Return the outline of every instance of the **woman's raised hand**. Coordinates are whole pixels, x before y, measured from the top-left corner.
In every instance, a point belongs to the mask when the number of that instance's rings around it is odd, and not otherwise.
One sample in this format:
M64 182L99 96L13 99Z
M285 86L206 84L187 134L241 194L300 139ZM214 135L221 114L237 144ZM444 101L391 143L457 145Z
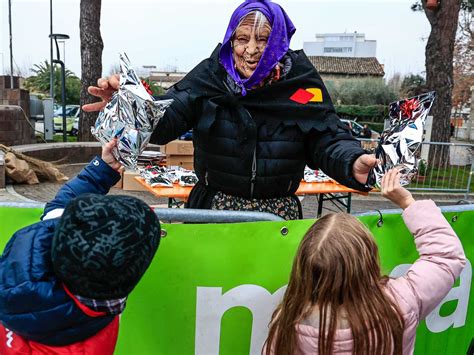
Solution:
M391 201L400 207L400 208L405 209L409 206L415 201L412 195L408 190L401 186L400 181L400 172L395 168L387 172L383 177L381 183L381 191L383 196Z
M89 86L88 89L89 94L101 98L102 101L94 103L88 104L82 106L82 110L86 112L91 112L98 111L102 110L111 99L114 92L118 90L120 83L120 78L119 74L115 74L107 78L102 78L98 79L97 87L93 86Z
M364 185L367 181L370 170L377 164L377 160L374 154L363 154L357 158L353 165L353 177L360 183Z

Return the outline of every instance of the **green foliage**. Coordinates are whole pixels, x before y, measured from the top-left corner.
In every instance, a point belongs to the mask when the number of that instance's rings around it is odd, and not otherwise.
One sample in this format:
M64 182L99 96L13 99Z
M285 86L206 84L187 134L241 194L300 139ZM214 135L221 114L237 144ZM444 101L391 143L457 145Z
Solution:
M150 80L149 78L143 78L142 80L147 83L150 87L153 96L157 96L165 94L166 90L159 85L158 82Z
M414 96L422 93L426 83L425 78L417 74L410 74L404 78L401 85L400 92L402 96L407 97Z
M352 105L336 105L335 108L338 115L342 118L358 119L358 121L379 122L383 123L385 118L387 118L389 113L389 109L387 105L370 105L366 106Z
M339 82L333 82L328 79L325 83L332 98L333 102L344 105L359 105L363 106L372 105L387 105L391 102L395 101L398 97L393 88L389 87L382 79L372 78L364 78L360 79L350 79Z
M43 63L37 64L31 69L35 75L28 77L25 82L25 87L29 90L33 92L41 93L45 95L49 95L50 85L50 75L51 67L48 61L46 59ZM66 93L66 104L79 104L80 100L80 95L81 83L79 78L71 71L66 68L65 76L66 86L65 95ZM61 71L60 66L55 66L54 71L54 100L57 102L61 102Z
M427 165L425 160L424 159L420 159L418 163L418 175L422 176L426 176L427 170Z

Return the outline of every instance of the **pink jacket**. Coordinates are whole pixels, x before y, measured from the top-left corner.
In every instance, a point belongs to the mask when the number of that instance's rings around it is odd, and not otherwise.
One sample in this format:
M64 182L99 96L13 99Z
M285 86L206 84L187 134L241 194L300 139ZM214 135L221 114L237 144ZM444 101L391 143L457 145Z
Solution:
M389 280L386 287L387 294L394 298L402 311L405 324L405 330L403 336L403 354L413 354L417 326L441 301L451 289L456 279L460 274L466 262L465 255L461 244L455 233L433 201L427 200L414 202L402 214L405 223L415 238L415 244L420 256L404 276ZM298 324L297 331L301 354L318 354L318 330L314 320L308 319L303 322L312 325ZM352 354L353 341L349 327L336 330L336 337L334 345L334 353L341 354Z

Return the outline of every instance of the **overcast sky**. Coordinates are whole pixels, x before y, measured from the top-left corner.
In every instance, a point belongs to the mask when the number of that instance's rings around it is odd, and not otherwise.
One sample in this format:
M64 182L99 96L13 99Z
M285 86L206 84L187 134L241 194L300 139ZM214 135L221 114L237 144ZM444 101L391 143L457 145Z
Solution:
M203 59L208 57L218 42L222 41L231 13L242 1L226 0L217 1L191 0L102 0L101 31L104 43L103 60L103 74L108 75L112 67L118 63L118 53L125 50L134 66L155 65L158 69L177 66L178 70L188 71ZM409 10L413 0L345 0L278 0L279 4L283 6L297 28L291 43L291 49L303 48L303 42L313 40L316 33L340 32L354 32L365 33L367 39L377 41L377 58L385 67L386 77L391 77L396 71L403 74L424 72L424 51L430 27L424 14ZM13 46L14 63L24 73L35 64L49 58L49 0L12 0ZM66 66L76 74L80 75L79 0L53 0L53 32L69 34L70 38L65 45ZM3 74L10 67L9 54L8 0L1 0L1 25L0 70ZM60 45L61 56L64 45Z

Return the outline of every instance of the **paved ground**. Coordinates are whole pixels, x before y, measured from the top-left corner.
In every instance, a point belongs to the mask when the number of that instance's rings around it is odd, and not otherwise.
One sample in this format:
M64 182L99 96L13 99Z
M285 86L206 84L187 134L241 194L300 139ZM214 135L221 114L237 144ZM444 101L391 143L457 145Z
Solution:
M0 189L0 202L48 202L54 197L61 185L62 184L46 182L38 185L10 185L4 190ZM391 202L384 199L377 193L372 193L368 196L361 196L353 193L352 206L352 213L357 213L370 211L395 208ZM147 192L138 192L126 191L114 188L110 193L117 194L131 195L142 199L149 204L166 206L168 200L157 198ZM432 198L439 206L456 204L460 200L464 199L463 194L441 194L422 195L418 195L417 198ZM317 210L317 198L314 196L304 197L302 201L303 210L305 218L312 218L316 216ZM84 164L76 164L78 165L61 166L60 170L72 179L82 168ZM337 211L337 207L333 205L330 201L325 201L324 206L329 208L323 212L327 212L331 210ZM474 194L471 193L470 200L474 202Z

